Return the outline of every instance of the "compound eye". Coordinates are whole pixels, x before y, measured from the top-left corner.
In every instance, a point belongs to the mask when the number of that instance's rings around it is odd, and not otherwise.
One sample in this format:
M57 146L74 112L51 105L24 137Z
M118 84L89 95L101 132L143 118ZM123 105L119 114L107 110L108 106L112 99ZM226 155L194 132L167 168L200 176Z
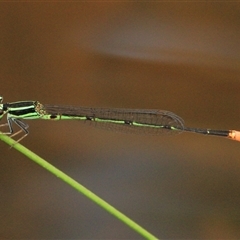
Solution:
M3 99L2 95L1 97L0 95L0 103L2 103Z

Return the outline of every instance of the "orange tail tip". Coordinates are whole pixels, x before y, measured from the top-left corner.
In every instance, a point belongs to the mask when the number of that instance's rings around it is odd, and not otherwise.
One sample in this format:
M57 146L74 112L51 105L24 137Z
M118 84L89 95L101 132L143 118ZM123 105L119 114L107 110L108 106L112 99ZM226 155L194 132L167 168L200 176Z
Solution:
M230 130L229 133L228 137L233 140L240 141L240 131L232 130Z

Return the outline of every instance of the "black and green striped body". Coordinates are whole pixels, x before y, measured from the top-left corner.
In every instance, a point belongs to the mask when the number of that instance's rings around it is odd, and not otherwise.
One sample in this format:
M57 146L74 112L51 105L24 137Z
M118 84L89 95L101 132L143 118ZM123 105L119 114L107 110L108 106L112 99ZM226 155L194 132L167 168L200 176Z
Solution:
M132 133L155 134L170 133L179 132L183 129L183 120L179 117L171 112L159 110L152 110L130 109L118 109L96 108L81 107L67 106L56 106L47 104L42 106L42 108L45 113L45 115L41 118L45 119L60 120L81 120L97 127L111 130Z
M11 118L24 119L38 119L41 117L41 113L38 110L40 103L37 101L18 101L20 102L4 103L3 106L3 110L6 114L6 111Z
M13 132L12 124L13 122L19 126L21 130L25 132L25 134L21 139L28 134L28 125L21 121L27 119L62 120L81 120L82 122L89 123L97 127L117 131L132 133L154 134L154 135L166 133L178 133L183 131L188 132L192 132L202 134L227 137L236 140L240 141L240 132L233 130L216 130L192 128L185 127L182 119L174 113L168 111L160 110L125 109L90 108L86 107L63 106L51 105L44 105L37 101L23 101L8 103L2 103L3 98L0 95L0 120L6 113L7 117L7 124L0 125L1 126L9 125L9 131L5 134L12 134Z

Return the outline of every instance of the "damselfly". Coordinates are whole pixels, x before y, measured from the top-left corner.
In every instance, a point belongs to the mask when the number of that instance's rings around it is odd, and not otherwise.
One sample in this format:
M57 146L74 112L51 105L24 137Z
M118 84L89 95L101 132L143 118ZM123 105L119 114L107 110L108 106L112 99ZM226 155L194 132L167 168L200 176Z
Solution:
M183 119L171 112L162 110L127 109L107 108L93 108L85 107L63 106L44 104L42 104L38 101L21 101L9 103L2 103L3 97L0 96L0 120L6 113L7 117L7 123L0 125L0 127L5 126L9 126L9 131L2 134L8 134L15 136L23 130L24 134L18 141L18 142L28 135L28 125L21 120L33 119L56 120L80 120L101 128L123 132L132 133L139 133L156 135L167 134L171 134L183 132L191 132L195 133L225 137L233 140L240 141L240 131L232 130L218 130L194 128L185 127ZM21 130L15 133L14 133L12 125L14 122Z

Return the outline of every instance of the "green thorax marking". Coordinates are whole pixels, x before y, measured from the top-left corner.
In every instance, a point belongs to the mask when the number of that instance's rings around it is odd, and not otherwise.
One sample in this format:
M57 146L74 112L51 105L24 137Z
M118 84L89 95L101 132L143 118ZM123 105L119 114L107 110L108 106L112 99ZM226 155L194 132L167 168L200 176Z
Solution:
M42 115L44 115L44 111L42 109L42 104L41 104L37 101L18 101L20 102L7 103L3 104L3 108L5 111L5 113L8 113L11 118L24 119L36 119L41 118Z

